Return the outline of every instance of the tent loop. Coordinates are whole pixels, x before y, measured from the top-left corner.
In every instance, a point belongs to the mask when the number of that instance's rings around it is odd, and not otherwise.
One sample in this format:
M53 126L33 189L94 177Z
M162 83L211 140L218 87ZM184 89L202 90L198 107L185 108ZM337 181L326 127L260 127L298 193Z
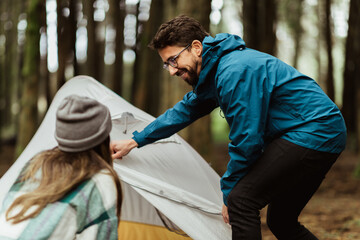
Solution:
M123 132L125 134L127 134L127 129L128 119L128 115L126 115L125 118L125 128Z
M129 122L130 124L132 119L133 120L135 119L132 113L128 112L124 112L121 116L121 118L124 118L125 120L124 119L125 123L125 129L123 130L123 134L127 134L128 126Z

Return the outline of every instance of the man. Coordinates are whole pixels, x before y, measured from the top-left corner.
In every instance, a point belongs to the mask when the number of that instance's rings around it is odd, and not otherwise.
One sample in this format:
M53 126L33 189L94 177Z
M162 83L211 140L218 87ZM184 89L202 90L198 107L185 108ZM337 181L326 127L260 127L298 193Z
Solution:
M162 24L149 46L157 50L164 63L164 67L172 75L177 75L193 87L193 91L186 94L183 99L140 132L134 132L132 140L116 141L112 143L113 158L120 158L136 147L141 147L162 138L168 137L220 106L230 127L229 160L226 173L221 177L221 187L224 198L223 215L224 221L232 225L233 239L261 239L261 233L259 211L268 204L267 224L277 239L318 239L297 221L299 214L320 185L326 174L345 147L346 135L346 128L340 111L313 80L273 56L248 48L239 36L221 33L212 38L196 20L182 15L166 23Z

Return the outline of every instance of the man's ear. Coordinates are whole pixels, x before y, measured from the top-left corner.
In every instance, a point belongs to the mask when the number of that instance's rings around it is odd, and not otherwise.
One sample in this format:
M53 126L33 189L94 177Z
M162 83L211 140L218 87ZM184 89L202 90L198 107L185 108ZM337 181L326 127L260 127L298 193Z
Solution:
M202 47L203 49L202 43L198 40L193 40L191 48L191 52L192 51L197 55L195 56L201 57L202 55Z

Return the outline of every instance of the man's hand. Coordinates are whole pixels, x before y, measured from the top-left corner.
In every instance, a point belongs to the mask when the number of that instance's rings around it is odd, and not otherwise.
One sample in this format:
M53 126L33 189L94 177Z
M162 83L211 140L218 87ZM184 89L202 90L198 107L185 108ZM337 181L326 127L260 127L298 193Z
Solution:
M225 223L229 224L229 223L228 207L227 206L223 204L222 209L222 213L223 219Z
M111 151L112 155L112 159L122 159L122 157L126 155L134 148L138 146L138 145L135 140L131 139L127 140L125 140L111 141L110 146Z

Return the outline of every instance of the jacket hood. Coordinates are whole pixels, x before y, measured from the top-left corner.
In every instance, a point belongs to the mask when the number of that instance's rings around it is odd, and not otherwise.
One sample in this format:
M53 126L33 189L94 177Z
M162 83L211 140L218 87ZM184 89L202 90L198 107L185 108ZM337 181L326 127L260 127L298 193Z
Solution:
M198 82L195 87L194 90L196 94L200 95L204 94L203 90L206 90L206 82L210 81L215 75L216 71L216 67L218 63L220 58L224 55L232 51L245 48L245 43L243 39L239 36L226 33L218 34L214 37L209 36L204 38L203 42L202 65L200 74Z

